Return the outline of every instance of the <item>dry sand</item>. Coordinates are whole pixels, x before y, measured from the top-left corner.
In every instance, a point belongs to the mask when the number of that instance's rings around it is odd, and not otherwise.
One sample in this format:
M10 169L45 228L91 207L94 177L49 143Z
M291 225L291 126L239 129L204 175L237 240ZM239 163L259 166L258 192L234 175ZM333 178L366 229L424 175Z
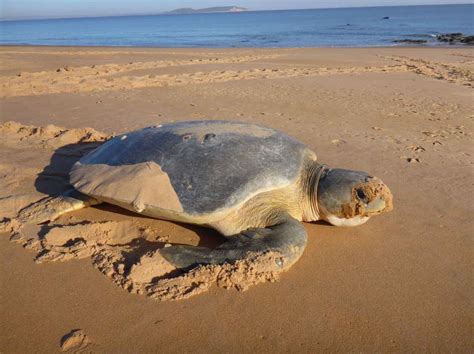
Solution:
M154 251L170 242L214 247L223 239L212 230L141 217L115 207L103 205L72 212L47 225L24 227L21 234L14 234L15 225L3 225L6 232L0 234L0 319L0 352L90 351L95 352L304 352L325 351L404 352L408 351L473 352L473 224L472 220L473 88L474 50L466 48L283 49L275 50L198 50L23 47L1 47L0 52L0 124L0 217L11 218L27 204L68 188L67 172L73 162L112 135L146 126L175 121L195 119L226 119L257 123L285 131L315 149L321 161L333 166L364 170L382 178L393 191L395 210L356 228L336 228L322 223L305 224L310 240L302 259L283 275L254 274L259 281L271 280L253 287L252 268L247 263L221 269L208 268L185 275L190 287L185 293L202 295L175 302L158 302L153 297L174 297L175 280L163 280L152 287L144 287L155 272ZM151 298L124 291L154 294Z

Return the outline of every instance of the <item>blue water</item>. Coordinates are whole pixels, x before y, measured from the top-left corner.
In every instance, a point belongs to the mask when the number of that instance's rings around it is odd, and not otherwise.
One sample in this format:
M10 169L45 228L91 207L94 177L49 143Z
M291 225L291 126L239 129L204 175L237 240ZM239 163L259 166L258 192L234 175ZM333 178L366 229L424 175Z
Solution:
M440 33L457 32L474 35L474 4L467 5L409 6L275 11L266 11L235 13L176 15L135 16L47 20L7 21L0 22L0 44L14 45L60 45L83 46L138 46L161 47L332 47L382 46L393 45L392 40L401 39L427 39L432 45L437 44L433 36ZM388 20L381 19L386 16L390 16Z

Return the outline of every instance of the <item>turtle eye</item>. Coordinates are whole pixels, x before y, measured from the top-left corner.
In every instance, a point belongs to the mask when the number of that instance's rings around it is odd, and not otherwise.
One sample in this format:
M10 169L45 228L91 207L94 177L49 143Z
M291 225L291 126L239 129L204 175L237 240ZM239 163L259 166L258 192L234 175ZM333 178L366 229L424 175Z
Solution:
M365 203L369 202L368 201L368 198L366 194L365 193L362 188L357 188L359 189L356 189L357 198L361 201Z

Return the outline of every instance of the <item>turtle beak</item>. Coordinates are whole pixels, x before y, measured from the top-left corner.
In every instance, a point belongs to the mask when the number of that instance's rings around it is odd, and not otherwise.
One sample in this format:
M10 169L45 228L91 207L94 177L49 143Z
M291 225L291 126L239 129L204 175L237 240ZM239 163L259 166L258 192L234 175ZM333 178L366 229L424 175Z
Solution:
M374 215L393 210L393 197L390 190L386 185L382 183L381 187L378 192L378 195L368 203L365 207L365 212L369 215Z
M379 196L367 204L366 208L364 209L370 214L377 214L381 212L386 208L386 204L384 200Z

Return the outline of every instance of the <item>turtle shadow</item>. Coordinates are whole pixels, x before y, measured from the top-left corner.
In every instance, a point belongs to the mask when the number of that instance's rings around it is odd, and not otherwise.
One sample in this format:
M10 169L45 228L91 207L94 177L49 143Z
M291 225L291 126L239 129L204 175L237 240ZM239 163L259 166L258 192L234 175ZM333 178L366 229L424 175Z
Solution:
M67 144L56 149L51 157L48 165L44 167L42 171L38 174L34 184L37 191L50 196L57 196L66 191L73 188L69 181L69 174L75 162L91 151L100 146L104 142L83 142L79 143Z
M317 225L321 227L334 227L333 225L328 222L324 220L316 220L318 221L313 221L308 224L315 225Z
M94 206L94 208L103 211L121 215L123 216L162 221L176 225L186 229L193 232L199 237L199 241L197 246L201 247L214 248L225 242L225 237L217 231L213 229L197 225L184 223L173 221L150 217L145 215L135 213L126 209L111 204L103 203L98 205ZM188 244L174 243L173 245L186 245Z
M74 164L84 156L99 146L104 142L80 142L65 145L56 149L51 157L48 165L38 174L34 184L37 191L52 197L60 195L69 190L74 189L69 180L69 174ZM199 238L198 246L203 247L214 248L224 242L225 238L218 232L212 229L190 224L168 221L194 232ZM91 207L92 208L131 217L137 217L149 219L155 219L143 215L134 213L125 209L106 203ZM139 253L144 253L156 249L156 245L148 244L139 248Z
M141 238L136 238L130 242L127 246L127 250L121 250L122 259L116 265L120 264L124 264L124 275L128 275L134 265L140 262L142 256L150 252L153 252L166 246L163 242L155 241L154 242Z

